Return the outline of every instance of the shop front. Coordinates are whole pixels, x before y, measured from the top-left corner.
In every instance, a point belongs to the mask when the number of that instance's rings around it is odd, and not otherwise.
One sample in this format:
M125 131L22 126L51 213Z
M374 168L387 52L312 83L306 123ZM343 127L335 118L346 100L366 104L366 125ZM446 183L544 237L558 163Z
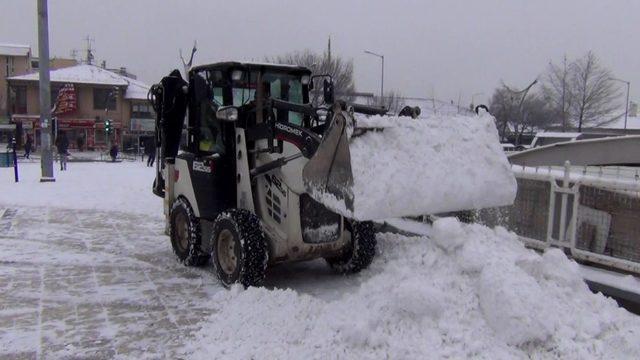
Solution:
M155 132L155 119L149 118L131 118L131 123L129 132L123 136L123 151L130 153L142 154L146 143L147 145L153 137Z
M96 119L76 118L56 118L57 132L64 131L69 141L69 148L77 150L106 150L108 142L107 136L104 129L104 123L101 121L96 122ZM41 143L40 137L41 131L39 116L35 115L12 115L12 122L22 127L22 137L24 142L27 135L31 135L35 141L36 147L40 147ZM112 126L115 132L111 136L112 142L120 143L122 124L118 121L113 121Z

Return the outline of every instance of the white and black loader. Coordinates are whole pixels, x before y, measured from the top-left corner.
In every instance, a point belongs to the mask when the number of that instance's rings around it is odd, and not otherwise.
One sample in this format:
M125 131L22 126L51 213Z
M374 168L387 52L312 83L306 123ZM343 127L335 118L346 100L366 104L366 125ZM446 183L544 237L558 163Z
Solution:
M191 68L185 81L176 69L150 90L150 99L156 112L156 144L159 158L153 192L164 199L167 231L174 251L180 261L189 266L212 264L225 287L238 282L249 287L263 284L267 267L279 263L324 258L330 266L344 273L358 272L370 264L376 252L376 240L372 220L394 217L504 205L513 201L513 186L484 201L481 196L471 198L458 191L444 194L447 206L430 206L434 201L426 201L424 206L401 208L391 205L370 211L368 201L385 194L363 194L361 163L352 163L352 152L362 154L362 144L379 136L393 136L395 122L384 123L384 109L334 101L332 80L328 75L313 76L307 68L287 65L225 62ZM506 183L515 184L503 154L492 150L499 149L498 138L476 139L479 151L495 165L491 171L504 173ZM429 161L414 153L396 155L411 160L411 166L402 168L402 177L420 185L421 175L412 169L429 168ZM405 197L420 197L429 192L428 188L399 186L388 193L401 201ZM323 84L323 105L313 106L309 97L314 84ZM455 179L460 186L479 179ZM365 181L390 181L382 175ZM408 123L422 121L408 117L401 120ZM371 153L367 161L375 161L377 154ZM384 155L398 151L391 146ZM378 120L367 123L367 116ZM407 111L415 117L419 111ZM350 148L358 140L359 148ZM481 193L484 187L475 185Z

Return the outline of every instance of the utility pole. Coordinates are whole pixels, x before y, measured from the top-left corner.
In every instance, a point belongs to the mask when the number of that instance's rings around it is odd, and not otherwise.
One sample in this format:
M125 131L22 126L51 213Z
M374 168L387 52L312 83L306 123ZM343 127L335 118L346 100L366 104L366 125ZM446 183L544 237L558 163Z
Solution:
M49 60L48 29L48 19L47 0L38 0L37 6L38 16L38 38L39 60L39 80L40 114L41 144L42 151L41 160L41 177L40 182L55 182L53 171L53 158L51 148L51 137L50 124L51 118Z
M95 40L88 35L87 36L84 40L87 42L86 57L86 63L90 65L92 65L94 60L93 50L91 44L91 43Z
M383 93L384 85L384 55L379 54L366 50L364 52L371 55L378 57L381 59L381 87L380 98L383 103L384 99L384 91Z
M627 86L627 90L625 108L625 114L624 129L626 132L627 126L628 113L629 105L629 99L630 85L630 81L626 81L621 79L615 78L610 78L610 80L618 81L626 84Z

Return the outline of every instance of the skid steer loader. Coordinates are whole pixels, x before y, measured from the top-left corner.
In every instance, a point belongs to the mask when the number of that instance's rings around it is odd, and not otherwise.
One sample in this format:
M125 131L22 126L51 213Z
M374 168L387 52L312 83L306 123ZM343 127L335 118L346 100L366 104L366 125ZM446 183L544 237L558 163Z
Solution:
M212 264L218 277L226 287L237 282L249 287L262 285L267 266L279 263L324 258L330 266L344 273L358 272L370 264L375 254L376 242L372 220L381 214L356 211L362 195L353 187L358 185L350 153L350 142L387 131L386 125L370 124L361 128L356 125L356 116L379 118L386 113L386 109L334 101L332 80L328 75L314 76L304 67L285 65L224 62L191 68L185 81L176 69L150 89L149 98L156 112L156 143L158 156L153 192L163 198L167 232L170 237L173 250L180 261L189 266ZM315 84L322 84L323 105L311 106L310 93ZM513 201L512 189L501 200L490 202L491 207ZM497 164L504 165L507 159L498 159ZM417 116L419 110L404 112ZM397 216L412 215L406 213L389 214ZM474 201L474 207L485 205ZM413 213L425 209L409 209Z

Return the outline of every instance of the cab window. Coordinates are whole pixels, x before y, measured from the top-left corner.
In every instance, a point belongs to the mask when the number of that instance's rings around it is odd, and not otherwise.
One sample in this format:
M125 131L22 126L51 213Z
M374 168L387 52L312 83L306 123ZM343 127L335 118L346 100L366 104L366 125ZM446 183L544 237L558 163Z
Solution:
M218 108L224 104L222 73L219 71L211 71L205 74L204 72L197 75L203 78L206 82L206 94L202 96L198 106L200 113L198 125L198 151L206 153L218 153L223 154L225 149L222 139L222 124L216 117L216 112Z
M272 73L268 72L263 75L263 82L267 82L269 86L270 96L273 98L300 104L304 103L302 85L300 80L300 76L278 73ZM298 125L302 125L303 115L297 112L287 111L278 111L277 116L279 121L286 121Z
M233 83L232 88L232 102L233 106L241 106L246 104L251 101L255 100L256 92L257 72L250 72L252 73L245 72L241 80Z

